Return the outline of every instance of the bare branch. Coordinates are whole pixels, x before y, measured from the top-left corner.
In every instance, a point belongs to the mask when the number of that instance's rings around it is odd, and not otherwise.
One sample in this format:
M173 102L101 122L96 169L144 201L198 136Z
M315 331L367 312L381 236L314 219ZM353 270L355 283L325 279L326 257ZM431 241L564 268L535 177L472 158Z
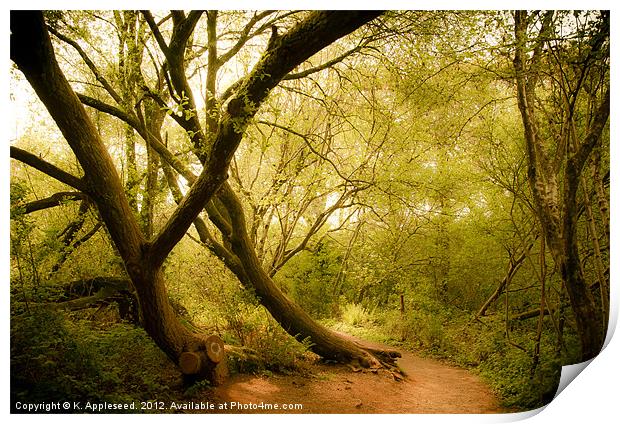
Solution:
M49 197L26 203L27 204L18 205L19 210L26 214L62 205L66 202L72 200L83 200L87 198L87 195L81 192L58 192Z
M93 61L88 56L78 43L62 34L51 26L47 26L48 31L64 42L70 45L77 51L96 78L110 95L118 104L122 104L122 98L114 89L97 68Z
M285 76L282 80L290 80L303 78L310 75L331 67L338 63L342 62L345 59L355 53L360 51L363 47L363 45L358 45L339 56L324 63L307 69L296 73L291 73Z
M182 11L172 11L173 25L173 31L169 45L167 46L150 12L143 11L146 20L166 57L170 78L170 84L181 101L179 105L183 110L183 118L173 117L180 126L187 131L191 131L190 139L195 147L197 156L203 160L206 149L206 142L205 135L199 121L193 93L185 74L185 49L187 42L203 12L195 11L190 12L186 18Z
M237 41L228 51L217 58L218 67L222 65L234 57L250 38L265 30L268 27L262 27L256 31L250 37L250 32L256 23L274 12L275 11L264 11L260 13L253 16L247 23L243 29Z
M326 162L330 164L338 176L343 180L352 184L363 183L367 183L366 181L360 180L356 180L346 176L341 173L338 166L329 158L325 155L317 151L312 145L309 139L310 137L285 126L276 123L260 120L256 123L267 125L283 130L299 137L304 141L306 145L312 153L319 157Z
M26 164L65 184L66 184L82 192L87 193L88 191L83 179L76 177L49 163L37 156L14 146L10 146L10 157Z
M139 122L136 117L129 114L119 108L113 106L89 96L80 93L76 93L79 99L83 104L93 108L99 111L116 117L120 119L129 125L138 130L141 126Z
M270 277L271 276L275 275L279 269L280 269L298 253L305 249L311 239L323 226L331 215L337 210L353 206L353 203L349 204L345 204L346 200L353 196L356 193L364 189L359 187L358 187L351 190L345 191L337 201L333 205L322 212L318 215L313 224L309 229L304 237L298 245L291 249L285 251L281 259L276 258L269 272Z

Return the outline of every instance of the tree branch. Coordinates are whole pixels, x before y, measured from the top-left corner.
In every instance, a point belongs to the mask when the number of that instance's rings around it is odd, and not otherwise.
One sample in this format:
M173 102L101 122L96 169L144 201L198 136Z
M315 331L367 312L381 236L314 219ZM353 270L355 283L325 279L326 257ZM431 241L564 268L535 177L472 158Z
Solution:
M228 249L216 241L209 231L206 224L203 219L198 216L193 223L199 237L199 243L207 247L212 253L218 257L232 270L236 273L241 271L243 267L238 257ZM176 203L180 203L183 197L177 182L176 178L168 164L164 163L162 167L170 190Z
M262 27L256 31L250 37L250 32L256 23L274 12L275 11L264 11L259 14L255 14L246 24L243 29L236 43L225 53L224 53L217 58L217 63L219 67L234 57L245 44L249 39L266 29L266 27Z
M227 170L233 155L240 142L250 120L273 88L280 82L282 78L298 65L323 48L378 16L381 12L366 12L362 11L342 12L324 11L326 12L314 12L284 35L271 49L264 53L262 58L244 81L237 94L230 102L220 121L217 134L208 158L201 174L171 217L156 237L151 247L151 260L154 265L161 264L170 251L183 236L195 218L227 178Z
M311 239L322 227L336 210L352 206L352 204L346 205L343 203L350 197L363 189L358 187L348 191L344 192L334 205L325 210L318 215L313 224L299 244L293 248L283 252L283 256L279 260L276 256L269 272L270 277L273 277L277 272L281 268L298 253L305 249Z
M172 116L185 131L191 131L190 139L196 150L197 156L203 160L206 149L206 141L204 132L199 121L194 96L185 74L185 52L187 42L203 12L195 11L190 12L186 18L182 11L172 11L173 31L169 45L167 47L149 11L143 11L146 20L154 34L166 58L170 75L170 82L180 100L179 106L184 110L182 119Z
M310 151L318 157L330 164L338 176L343 180L352 184L361 183L365 183L365 181L359 180L354 180L349 177L344 176L340 171L337 165L330 159L326 156L317 151L312 145L309 139L310 137L285 126L272 122L265 121L260 119L257 123L274 127L290 133L302 139Z
M63 183L72 187L82 192L87 193L88 191L83 179L76 177L49 163L37 156L14 146L10 146L10 157L28 165Z
M79 99L83 104L99 111L116 117L123 121L135 129L139 131L141 126L139 122L136 117L129 114L119 108L112 106L94 98L80 93L76 93Z
M363 48L363 45L358 45L339 56L324 63L296 73L290 73L283 78L283 80L290 80L303 78L310 75L331 67L340 62L351 55L359 51Z
M88 67L92 72L96 78L110 95L118 104L122 104L122 98L114 89L97 68L93 61L92 61L78 43L64 35L50 26L47 26L48 31L55 35L59 39L70 45L76 50Z
M24 214L28 214L37 211L54 207L59 206L67 201L74 200L84 200L88 198L84 193L78 192L58 192L49 197L17 206Z
M205 127L211 136L215 134L217 130L217 125L219 114L219 110L215 96L216 88L217 72L219 68L217 57L217 21L218 11L209 11L207 15L208 54L208 60L206 81L205 104Z
M153 17L150 11L146 10L142 10L141 12L150 28L153 35L159 46L161 50L164 54L164 56L167 56L168 50L168 46L161 33L159 30L158 24L155 22Z

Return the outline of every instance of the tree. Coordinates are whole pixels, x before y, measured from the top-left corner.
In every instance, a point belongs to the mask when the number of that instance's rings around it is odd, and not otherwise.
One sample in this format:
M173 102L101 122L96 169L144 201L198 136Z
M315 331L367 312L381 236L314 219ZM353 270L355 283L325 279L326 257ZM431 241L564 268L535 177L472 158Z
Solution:
M580 207L577 195L583 180L582 172L593 150L600 144L608 120L610 99L607 75L596 70L599 63L609 61L609 14L603 11L590 28L579 29L575 42L565 42L555 37L555 31L564 16L551 11L541 14L516 11L514 16L515 37L516 41L514 63L516 75L518 104L522 119L528 160L528 180L541 229L567 291L581 342L581 359L585 361L595 356L602 346L605 319L597 309L584 276L577 236L577 225ZM578 131L579 109L582 97L586 98L589 118ZM546 126L542 116L544 112L556 114L559 118L557 125L551 119ZM529 30L536 20L539 27L538 34L530 39ZM551 89L548 96L537 90L542 84ZM544 78L543 67L549 69L552 78ZM551 112L536 104L550 104ZM555 158L551 156L554 147L556 152Z
M185 74L185 54L188 41L203 13L195 10L186 15L180 11L172 11L173 30L167 43L149 12L143 14L164 56L171 89L188 114L172 116L189 134L203 165L203 169L166 224L152 238L147 239L137 220L113 162L96 128L58 65L42 12L14 11L11 15L11 58L30 83L60 129L83 169L84 176L79 178L63 172L47 172L52 176L86 194L93 200L130 277L139 302L142 325L163 351L189 373L202 373L217 381L217 363L220 346L216 342L193 333L178 321L169 303L161 268L167 256L201 211L219 190L233 226L231 237L232 250L241 260L248 277L267 308L293 335L310 336L319 353L342 360L358 359L365 363L378 362L373 355L319 326L282 294L263 273L247 238L243 214L235 197L225 182L230 161L250 121L273 88L293 69L321 49L377 16L379 12L314 12L280 36L274 26L271 42L252 71L235 84L228 101L218 117L204 131L199 123L194 99ZM135 121L135 113L116 108L109 110L126 121ZM147 136L150 145L162 156L166 156L166 147ZM50 165L35 156L30 162L39 169L51 169ZM214 20L215 12L208 12L207 21ZM134 127L143 128L142 124L136 123Z

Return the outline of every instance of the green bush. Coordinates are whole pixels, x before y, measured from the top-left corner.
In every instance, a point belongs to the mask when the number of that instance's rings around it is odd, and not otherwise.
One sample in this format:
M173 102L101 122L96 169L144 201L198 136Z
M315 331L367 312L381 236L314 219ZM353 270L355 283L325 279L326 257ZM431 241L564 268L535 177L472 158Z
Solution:
M97 355L86 347L82 338L75 337L60 314L44 309L38 309L31 313L12 317L11 324L11 387L13 403L18 400L32 402L58 400L79 401L90 399L101 399L108 389L116 383L113 377L104 373Z
M286 264L276 275L276 282L282 286L295 302L316 319L327 318L333 315L338 303L339 298L338 291L334 287L342 262L336 249L330 244L326 242L321 244L312 252L302 252Z
M345 323L352 326L363 326L372 322L372 318L370 313L362 306L358 304L352 303L348 303L342 310L342 315L341 320Z
M302 359L307 355L310 345L307 340L298 341L283 330L281 326L276 322L262 306L256 305L248 307L238 304L234 313L228 307L229 313L225 316L228 324L224 339L231 344L241 346L254 353L244 361L236 363L234 367L238 372L258 372L266 370L282 372L286 372L299 369Z
M61 312L38 307L30 312L11 316L11 396L13 406L16 401L29 402L71 401L82 402L88 401L131 402L153 399L162 399L162 395L169 391L169 384L180 377L179 373L143 330L126 324L117 324L104 328L97 328L92 322L68 320Z

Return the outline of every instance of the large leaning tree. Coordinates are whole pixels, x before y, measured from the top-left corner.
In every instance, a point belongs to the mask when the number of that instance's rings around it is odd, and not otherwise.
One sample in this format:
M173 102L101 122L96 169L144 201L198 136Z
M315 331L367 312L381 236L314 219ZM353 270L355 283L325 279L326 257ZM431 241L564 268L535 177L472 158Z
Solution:
M288 333L296 337L311 340L313 350L323 357L345 362L356 361L365 366L379 366L392 363L394 353L369 350L343 338L321 326L281 291L261 265L247 228L242 204L227 181L229 166L250 122L271 92L282 80L300 77L324 68L360 49L359 45L314 68L306 66L296 73L292 72L315 54L379 16L380 12L357 11L345 12L322 11L298 14L285 33L279 35L274 12L255 13L223 53L217 37L218 11L173 11L160 20L148 11L115 13L120 42L119 56L124 55L122 77L109 82L81 46L61 31L39 11L12 11L10 26L11 59L26 78L54 120L80 164L84 176L73 175L28 152L12 147L10 156L35 168L76 190L95 205L121 259L139 303L141 324L156 343L185 373L204 376L215 382L223 376L222 347L220 339L192 332L178 320L167 296L162 267L171 251L193 224L205 244L220 257L246 287L253 289L263 304ZM152 221L152 205L142 204L139 214L131 171L124 185L108 149L84 105L115 117L127 125L128 137L135 132L143 139L148 149L150 174L161 165L178 205L164 225L156 231ZM99 98L75 92L57 61L50 34L75 49L106 93ZM217 73L249 40L266 31L272 35L252 69L216 97ZM189 139L202 170L196 175L197 166L188 167L169 150L161 131L166 114L180 126ZM187 64L199 57L205 57L207 71L204 114L199 114ZM143 77L141 62L144 55L153 53L143 49L147 32L162 59L148 81ZM207 43L203 50L188 49L198 25L206 25ZM201 215L206 216L222 234L217 240L208 231ZM184 196L176 183L180 175L189 187Z

